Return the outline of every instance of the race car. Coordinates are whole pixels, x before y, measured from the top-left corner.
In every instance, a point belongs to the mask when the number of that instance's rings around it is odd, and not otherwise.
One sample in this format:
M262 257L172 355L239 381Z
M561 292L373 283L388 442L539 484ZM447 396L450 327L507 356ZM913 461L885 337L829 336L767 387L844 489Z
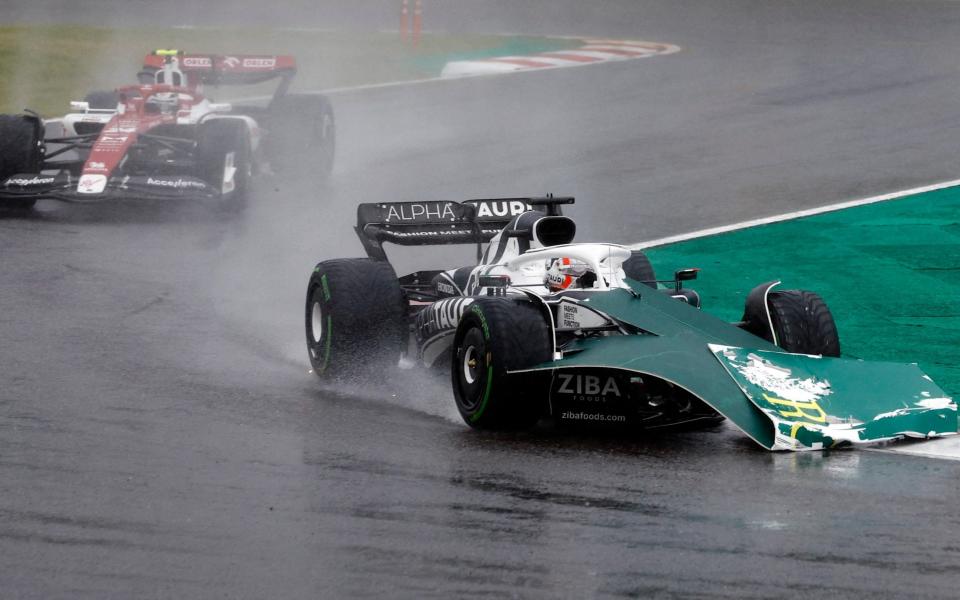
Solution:
M480 429L526 429L546 416L560 424L641 428L714 426L725 417L763 447L772 450L805 450L898 439L947 436L957 433L957 404L914 364L876 363L840 358L840 342L833 316L821 296L806 290L778 290L779 281L760 284L747 295L742 321L729 324L701 310L699 296L683 284L696 278L698 269L680 269L667 281L659 281L644 253L611 243L574 243L576 224L561 211L573 198L546 197L360 204L356 229L368 257L320 261L306 285L305 324L308 355L314 374L331 383L372 376L382 380L398 365L449 373L457 409L467 425ZM477 263L457 268L417 271L398 278L383 249L386 242L400 245L477 244Z
M60 119L43 121L38 114L0 115L0 208L29 209L41 197L72 201L93 201L111 197L219 199L233 201L244 197L252 174L281 170L299 170L324 179L331 173L335 148L334 116L330 103L323 95L287 93L297 68L293 56L187 54L176 50L157 50L146 56L137 84L89 94L84 101L70 103L73 112ZM226 85L257 84L277 80L278 84L266 107L214 103L204 94L207 87ZM51 130L60 134L46 137Z

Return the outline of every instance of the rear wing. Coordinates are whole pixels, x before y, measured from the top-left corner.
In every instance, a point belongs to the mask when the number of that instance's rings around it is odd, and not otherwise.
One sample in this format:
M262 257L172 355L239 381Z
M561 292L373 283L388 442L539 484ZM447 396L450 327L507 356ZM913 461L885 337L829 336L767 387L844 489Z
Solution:
M155 50L144 57L143 72L152 73L163 68L169 58L176 57L179 69L190 79L197 80L208 85L235 85L256 84L276 78L291 79L296 72L296 62L294 56L284 55L240 55L188 54L178 50Z
M530 210L539 210L549 215L560 215L560 205L573 203L575 198L546 196L541 198L514 198L472 199L461 202L447 201L365 203L358 206L356 231L368 256L376 260L388 260L381 244L388 242L403 246L420 245L477 244L479 256L481 244L488 241L508 225L514 217Z

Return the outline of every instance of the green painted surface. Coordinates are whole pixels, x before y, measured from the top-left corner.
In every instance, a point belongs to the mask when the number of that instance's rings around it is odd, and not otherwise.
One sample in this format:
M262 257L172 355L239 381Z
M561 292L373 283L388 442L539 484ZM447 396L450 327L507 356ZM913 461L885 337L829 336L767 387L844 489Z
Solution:
M775 450L817 449L835 446L889 440L906 436L922 438L956 434L957 428L957 408L955 403L915 365L821 357L715 346L714 354L745 394L769 419L769 424L776 432Z
M545 368L586 367L621 369L662 378L695 394L725 416L755 441L769 449L794 450L822 448L842 444L887 440L903 436L924 437L957 432L957 406L914 365L814 357L790 354L712 315L638 284L635 295L621 289L595 295L583 301L594 308L654 334L584 339L578 344L580 351L541 366Z
M960 395L960 200L960 188L950 188L891 201L754 228L647 250L658 274L668 274L681 267L702 267L699 279L691 285L702 294L704 310L731 321L741 318L745 296L754 285L767 280L783 279L782 289L806 289L819 293L831 308L839 329L843 356L903 363L917 362L950 396Z
M620 289L591 296L587 303L592 307L650 332L656 335L618 336L588 339L581 342L582 351L570 355L562 360L544 364L545 368L580 367L616 368L658 377L686 389L726 416L750 437L766 448L773 448L774 433L769 420L759 409L748 401L740 389L709 350L709 344L737 345L752 348L776 351L776 347L709 314L695 309L638 283L635 288L637 296Z

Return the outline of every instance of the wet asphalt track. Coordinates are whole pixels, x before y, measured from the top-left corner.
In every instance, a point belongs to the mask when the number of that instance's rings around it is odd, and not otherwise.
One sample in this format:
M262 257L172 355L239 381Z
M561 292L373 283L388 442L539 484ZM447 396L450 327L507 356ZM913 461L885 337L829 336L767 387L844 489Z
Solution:
M620 64L337 95L340 153L330 186L263 180L245 211L223 217L198 207L43 205L33 218L0 217L0 596L14 598L457 596L781 597L786 596L956 597L959 564L958 463L869 452L791 455L764 453L729 429L639 439L568 436L547 430L511 435L477 434L458 422L445 384L410 378L339 391L323 390L308 373L301 332L303 283L315 259L361 252L350 230L357 201L557 192L577 194L582 237L627 242L956 177L959 4L915 2L464 2L435 17L438 28L620 36L679 43L682 54ZM379 2L355 2L350 10L325 7L315 14L319 26L389 27ZM51 2L14 7L16 18L40 19ZM90 21L112 4L93 1L77 18ZM213 17L184 3L185 17L201 23ZM127 10L128 23L149 17Z

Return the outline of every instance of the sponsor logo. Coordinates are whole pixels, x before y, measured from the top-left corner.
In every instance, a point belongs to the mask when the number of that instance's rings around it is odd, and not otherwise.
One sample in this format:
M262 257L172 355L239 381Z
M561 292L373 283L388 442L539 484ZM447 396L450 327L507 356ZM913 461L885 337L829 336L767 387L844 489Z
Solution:
M580 327L577 308L566 303L561 306L561 312L560 316L561 326L565 328L572 328L576 329Z
M436 325L439 329L456 328L465 309L473 303L473 298L461 298L448 303L440 310L434 311Z
M557 314L557 326L563 329L575 329L601 327L611 325L610 321L594 311L569 300L564 300L559 306Z
M561 419L568 420L595 421L618 422L626 422L627 418L626 415L611 415L599 413L590 413L570 411L563 411L561 414Z
M571 277L565 274L557 272L552 272L548 271L545 277L549 287L554 288L564 288L569 287ZM562 321L564 327L579 327L579 323L565 319Z
M86 170L93 171L106 171L107 169L105 162L94 161L90 161L92 162L87 163Z
M96 149L107 152L118 152L126 143L130 136L121 132L120 135L113 135L113 131L111 128L111 134L105 134L101 135L96 144Z
M451 229L449 230L421 231L402 232L394 230L390 231L390 235L399 238L433 237L445 237L471 235L468 241L473 241L472 233L457 229Z
M182 59L184 67L211 67L212 65L211 59L208 57L186 57Z
M78 183L77 192L83 194L95 194L103 192L107 183L107 178L105 175L93 174L82 175Z
M488 201L476 203L477 209L477 217L500 217L515 216L524 213L532 208L524 202L516 199L511 201Z
M276 58L244 58L241 65L245 68L273 68L276 64Z
M6 186L14 185L24 187L39 185L46 185L51 184L55 181L55 177L44 177L34 176L31 178L17 177L11 178L6 181Z
M453 285L446 283L442 281L437 281L436 285L437 291L442 293L449 294L455 294L456 291Z
M450 202L431 202L429 203L416 203L396 205L389 205L386 222L413 222L434 219L445 219L456 220L456 215Z
M557 377L560 385L557 389L557 393L572 396L574 400L589 402L606 402L608 397L622 398L616 378L612 376L602 377L595 375L586 375L559 373Z
M202 189L207 187L204 183L197 181L179 179L175 180L155 179L148 176L146 182L147 186L148 185L178 189Z
M230 56L226 56L223 60L224 65L229 68L235 68L240 65L240 60L236 57Z

